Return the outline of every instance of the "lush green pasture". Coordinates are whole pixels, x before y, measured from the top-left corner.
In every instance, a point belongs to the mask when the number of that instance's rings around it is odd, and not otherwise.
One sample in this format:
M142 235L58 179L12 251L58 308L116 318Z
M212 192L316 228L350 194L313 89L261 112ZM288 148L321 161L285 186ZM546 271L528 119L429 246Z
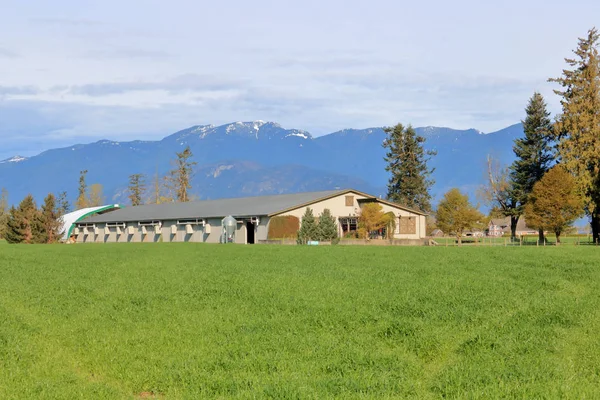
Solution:
M544 246L544 243L538 243L538 235L527 235L520 238L516 237L515 241L511 241L509 234L508 236L498 237L482 237L478 238L472 237L462 237L463 245L500 246ZM562 235L560 245L594 245L591 235ZM448 237L435 237L433 238L438 244L443 245L454 246L458 245L456 238L447 236ZM550 246L556 245L556 239L555 235L547 235L545 245Z
M539 247L307 247L168 244L0 246L0 398L132 398L153 395L166 398L238 397L243 398L507 398L600 398L600 248L591 246Z

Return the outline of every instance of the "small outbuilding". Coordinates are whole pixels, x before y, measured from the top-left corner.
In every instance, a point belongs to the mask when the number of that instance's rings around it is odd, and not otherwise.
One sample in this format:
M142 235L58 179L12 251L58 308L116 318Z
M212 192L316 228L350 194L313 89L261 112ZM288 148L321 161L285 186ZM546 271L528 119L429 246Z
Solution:
M395 239L420 239L426 236L426 213L401 206L353 189L327 191L211 200L180 203L167 203L127 207L97 215L93 215L78 221L74 230L77 242L199 242L218 243L223 240L222 222L225 217L230 216L236 220L235 234L231 236L236 243L251 244L268 239L269 223L272 218L278 216L294 216L301 220L306 208L310 207L316 217L327 208L337 221L340 237L348 232L357 230L361 207L368 202L378 202L385 213L392 212L397 216L396 229L393 235Z

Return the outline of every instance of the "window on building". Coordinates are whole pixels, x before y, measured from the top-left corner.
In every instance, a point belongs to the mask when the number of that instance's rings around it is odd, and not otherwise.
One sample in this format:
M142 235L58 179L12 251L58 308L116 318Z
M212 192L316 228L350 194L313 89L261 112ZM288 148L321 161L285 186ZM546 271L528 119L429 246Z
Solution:
M349 196L345 196L345 205L350 207L354 206L354 196L350 195Z
M356 232L358 228L358 218L356 217L340 217L339 220L342 230L344 236L349 235Z

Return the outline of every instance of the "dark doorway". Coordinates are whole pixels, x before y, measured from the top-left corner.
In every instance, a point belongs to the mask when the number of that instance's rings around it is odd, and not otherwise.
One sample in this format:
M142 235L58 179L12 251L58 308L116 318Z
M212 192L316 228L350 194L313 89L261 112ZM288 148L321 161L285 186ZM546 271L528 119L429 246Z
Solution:
M246 233L247 239L246 243L249 244L254 244L255 242L255 228L253 223L247 220L246 225Z

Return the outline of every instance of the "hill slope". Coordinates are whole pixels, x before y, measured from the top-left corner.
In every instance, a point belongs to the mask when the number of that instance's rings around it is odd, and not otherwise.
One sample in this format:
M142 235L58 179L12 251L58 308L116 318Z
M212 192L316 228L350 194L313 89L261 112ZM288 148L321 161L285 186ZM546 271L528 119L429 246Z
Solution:
M28 193L32 193L39 202L49 192L67 191L71 199L75 197L80 170L88 169L88 183L102 183L108 200L126 203L125 190L129 174L140 173L148 175L149 181L157 172L161 175L170 169L170 162L180 150L189 144L198 163L192 185L192 192L199 198L216 198L330 189L338 187L351 187L378 195L384 195L387 180L382 143L386 135L381 128L349 129L314 138L310 133L295 129L286 129L273 122L256 121L232 123L220 126L204 125L181 130L158 141L115 142L106 140L49 150L30 158L14 157L0 163L0 186L8 188L11 202L16 203ZM512 140L522 135L522 126L517 124L497 132L485 134L475 130L458 130L434 127L417 128L418 132L427 138L426 147L438 151L431 161L436 182L433 191L434 197L455 186L473 193L476 186L482 181L486 155L492 153L505 163L512 161Z

